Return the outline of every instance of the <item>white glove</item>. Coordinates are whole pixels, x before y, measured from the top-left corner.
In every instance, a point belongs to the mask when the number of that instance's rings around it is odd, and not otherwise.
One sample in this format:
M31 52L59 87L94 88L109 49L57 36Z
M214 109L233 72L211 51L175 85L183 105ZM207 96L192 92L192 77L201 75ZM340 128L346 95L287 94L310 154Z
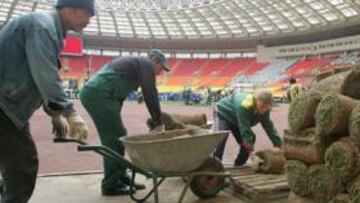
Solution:
M157 132L155 133L160 132L164 132L165 130L165 129L164 125L159 125L155 127L153 131L153 132Z
M57 138L65 138L69 131L69 125L67 121L63 116L59 114L52 117L53 133Z
M265 162L259 157L254 154L250 156L250 167L256 171L259 170L261 164Z
M270 150L273 151L275 153L283 153L283 149L278 147L275 147Z
M70 127L70 132L69 134L72 138L80 140L86 140L88 136L88 127L87 125L80 115L79 115L75 112L73 112L66 117Z

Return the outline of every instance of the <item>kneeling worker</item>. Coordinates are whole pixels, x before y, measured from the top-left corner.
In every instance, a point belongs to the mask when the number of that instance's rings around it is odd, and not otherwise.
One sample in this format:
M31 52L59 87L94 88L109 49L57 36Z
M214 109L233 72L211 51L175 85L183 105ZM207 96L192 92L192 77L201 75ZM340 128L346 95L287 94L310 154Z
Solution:
M127 132L123 124L120 113L124 101L130 93L137 90L140 85L142 92L148 111L155 122L155 131L162 131L164 130L156 85L156 79L155 75L160 73L163 70L169 71L167 61L163 53L159 50L152 50L148 58L142 57L136 57L130 56L118 58L105 65L96 76L87 82L81 91L80 98L82 103L92 118L96 126L102 145L106 146L122 155L125 153L123 143L118 139L123 136L126 136ZM104 162L104 176L101 189L103 195L125 195L129 194L130 177L126 174L126 168L119 168L115 162L105 157ZM134 187L139 190L146 187L142 184L134 184Z
M270 118L270 109L271 111L273 97L271 92L263 90L255 94L236 93L221 100L216 107L217 121L218 130L230 130L240 147L240 149L234 164L235 166L239 166L245 164L251 154L252 153L255 141L255 136L251 128L260 122L272 142L275 147L282 147L282 141L277 132ZM214 154L216 158L222 159L227 139L218 145Z

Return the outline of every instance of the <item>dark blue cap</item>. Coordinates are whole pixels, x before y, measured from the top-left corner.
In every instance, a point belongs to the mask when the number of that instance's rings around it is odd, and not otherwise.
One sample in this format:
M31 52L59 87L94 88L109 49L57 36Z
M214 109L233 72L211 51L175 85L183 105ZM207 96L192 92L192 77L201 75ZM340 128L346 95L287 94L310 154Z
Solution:
M87 10L93 17L95 14L95 9L94 0L56 0L55 7L58 8L65 6L66 6L83 9Z

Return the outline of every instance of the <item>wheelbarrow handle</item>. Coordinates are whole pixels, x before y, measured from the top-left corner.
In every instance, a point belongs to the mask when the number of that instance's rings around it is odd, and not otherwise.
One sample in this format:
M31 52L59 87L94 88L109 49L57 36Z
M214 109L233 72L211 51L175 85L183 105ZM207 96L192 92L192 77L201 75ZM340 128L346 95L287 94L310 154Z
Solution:
M145 176L149 178L153 177L153 174L152 174L145 170L138 167L129 161L124 158L123 156L107 147L99 145L78 145L77 147L78 151L92 151L101 155L104 157L109 158L115 161L120 167L127 168L137 173L143 174Z
M75 139L67 138L57 137L53 139L53 142L56 143L76 143L80 145L87 145L87 143L83 141Z

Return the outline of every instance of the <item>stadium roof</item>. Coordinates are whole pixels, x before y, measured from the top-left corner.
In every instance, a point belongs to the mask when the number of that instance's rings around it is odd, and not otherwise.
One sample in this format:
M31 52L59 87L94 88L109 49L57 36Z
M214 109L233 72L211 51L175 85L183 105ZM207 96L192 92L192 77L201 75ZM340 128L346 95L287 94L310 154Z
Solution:
M90 24L83 32L86 36L113 37L122 38L163 40L200 39L239 39L246 40L261 39L305 33L312 31L343 27L354 23L360 24L360 0L96 0L97 6L97 15L92 19ZM31 11L47 11L52 9L54 0L0 0L0 26L13 18Z

